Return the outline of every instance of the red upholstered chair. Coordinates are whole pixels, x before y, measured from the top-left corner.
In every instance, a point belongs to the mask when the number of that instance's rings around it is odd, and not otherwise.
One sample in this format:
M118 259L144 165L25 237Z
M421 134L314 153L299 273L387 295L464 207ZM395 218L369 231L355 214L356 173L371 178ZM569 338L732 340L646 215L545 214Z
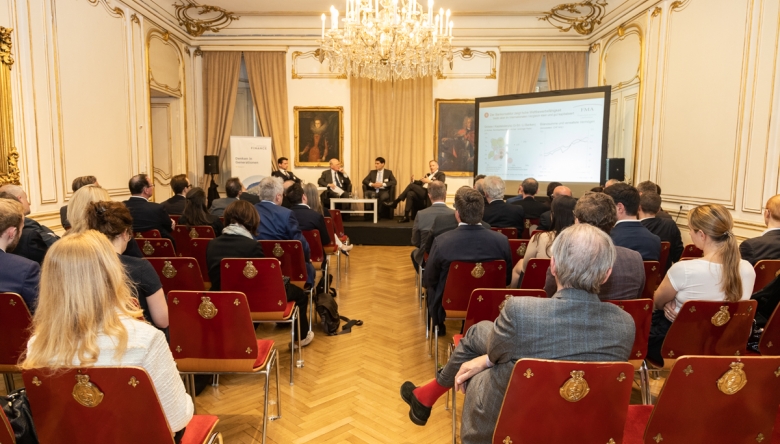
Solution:
M14 444L16 443L15 436L14 432L7 417L1 408L0 411L0 443L7 443Z
M343 222L342 214L340 210L336 209L331 209L333 210L329 210L333 222L336 235L342 243L348 243L349 237L345 233ZM346 258L345 272L346 270L347 272L349 264L349 256L345 254ZM340 260L341 253L339 253L336 260ZM340 271L340 261L338 267Z
M179 220L181 217L181 215L169 215L169 218L173 221L178 225L179 221Z
M540 219L536 218L537 219L530 219L526 218L524 222L524 229L520 235L520 239L531 239L531 232L535 230L540 223Z
M637 405L629 406L622 444L695 443L752 443L771 442L772 434L780 401L780 380L778 369L780 365L780 357L739 357L687 356L679 358L671 370L655 406Z
M694 244L689 244L684 247L683 252L680 259L687 258L699 258L703 257L703 251L695 246Z
M670 242L662 241L661 244L661 249L658 263L659 262L662 266L662 272L658 284L660 285L661 281L665 275L667 270L666 265L667 264L670 252Z
M663 268L658 261L644 261L644 270L646 279L642 295L642 298L648 299L652 299L655 291L661 279Z
M175 249L172 242L168 239L164 238L142 238L136 237L135 240L145 257L175 257L176 255Z
M187 244L187 249L189 252L189 256L195 259L200 267L202 279L206 282L210 288L210 279L208 273L208 267L206 259L206 254L208 245L211 239L207 238L190 238Z
M764 328L759 343L759 352L765 356L775 356L780 355L780 315L778 315L778 309L776 308Z
M153 238L157 239L161 238L161 234L159 230L155 229L151 229L153 230L149 230L138 232L134 232L134 237L137 238Z
M305 256L301 242L296 240L274 241L265 241L261 240L260 243L266 257L274 257L278 259L281 264L281 269L282 275L290 277L290 284L294 285L309 293L309 329L312 325L314 302L313 304L313 297L314 287L307 284L308 273L305 264Z
M194 374L248 374L265 375L262 432L264 443L267 429L269 397L269 381L272 369L276 366L277 406L277 415L269 419L274 420L281 417L279 381L279 370L277 360L277 351L272 340L257 339L252 321L246 296L239 292L172 291L168 296L168 300L170 348L180 373L185 375L189 391L195 404Z
M630 375L633 369L630 364L618 362L589 362L522 359L515 364L504 398L492 439L492 444L583 443L618 443L623 434L633 381Z
M518 233L516 228L508 227L504 228L498 227L491 227L491 230L500 233L504 235L509 239L518 239Z
M36 432L41 443L124 443L173 444L173 433L168 424L154 386L147 372L141 367L82 367L53 372L48 369L36 369L24 371L23 377L35 423ZM222 442L221 435L213 430L219 419L211 415L194 415L186 427L182 444L201 444Z
M757 292L773 281L780 273L780 260L759 260L754 267L756 277L753 289L753 293Z
M326 228L328 229L329 236L332 241L330 245L324 246L323 247L325 253L330 256L335 255L337 260L337 279L340 279L340 258L342 254L335 241L336 235L333 219L329 217L325 217Z
M512 255L512 267L514 268L518 262L522 261L526 252L529 240L525 239L509 239L510 248Z
M550 259L535 258L530 259L525 271L522 281L519 288L524 289L543 289L545 283L547 270L550 266Z
M146 258L154 268L161 281L166 296L171 290L194 291L204 291L205 285L198 261L190 257L171 257L167 258Z
M0 371L3 375L7 394L15 389L14 385L13 374L21 371L17 365L21 353L26 349L29 336L29 328L31 324L31 315L22 297L15 293L0 293L0 340Z
M636 373L638 373L640 378L640 387L643 404L651 404L651 400L649 382L649 377L645 359L647 355L650 329L652 320L653 304L653 299L636 299L634 300L621 300L605 301L618 306L632 316L635 326L635 337L630 356L629 361L634 367Z
M322 270L323 276L327 276L328 272L328 262L321 239L319 230L307 230L301 232L309 245L310 251L310 258L315 269L316 270ZM325 291L328 292L328 280L326 277L325 282Z
M298 363L294 359L294 351L290 357L290 385L293 385L294 367L303 367L304 361L302 354L299 314L294 302L288 302L279 261L273 258L227 258L221 260L221 288L225 291L241 292L247 297L251 320L255 323L271 322L278 323L289 323L291 327L291 343L295 341L295 329L297 325L298 351Z

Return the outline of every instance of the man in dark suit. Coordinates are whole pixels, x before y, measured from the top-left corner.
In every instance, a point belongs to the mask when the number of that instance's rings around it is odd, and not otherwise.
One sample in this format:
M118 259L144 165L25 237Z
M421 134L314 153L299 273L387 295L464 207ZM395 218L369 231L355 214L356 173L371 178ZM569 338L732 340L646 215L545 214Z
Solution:
M635 327L632 317L615 305L602 303L597 295L600 285L609 277L616 255L610 237L596 228L584 224L568 228L556 237L552 252L551 269L556 281L556 294L551 298L508 298L496 321L481 321L469 329L442 370L433 381L419 387L408 381L401 386L401 398L410 405L410 420L417 425L425 425L435 401L454 386L466 394L462 415L461 443L469 444L490 442L516 361L525 358L577 361L624 361L629 358L635 335Z
M426 190L431 182L436 181L444 183L447 177L444 172L439 171L439 164L434 160L430 160L429 165L430 173L424 175L422 179L418 180L414 180L414 175L411 176L411 181L400 195L393 201L385 204L395 209L400 202L405 202L404 212L404 216L398 223L405 223L415 218L418 212L426 207L427 199L427 194Z
M761 260L780 259L780 195L775 195L767 201L763 214L764 219L767 229L758 237L746 240L741 243L739 248L742 258L754 265Z
M246 200L254 205L260 202L261 200L259 196L259 188L260 190L259 184L251 187L245 191L241 192L238 196L240 200Z
M511 202L507 201L507 203L523 207L526 219L538 219L545 212L550 210L550 206L542 202L537 201L534 196L538 193L539 183L533 178L527 178L521 183L522 199Z
M616 257L611 274L605 283L601 285L597 295L603 300L636 299L641 297L645 283L644 265L640 254L635 251L615 245ZM609 235L617 219L616 207L612 198L603 193L589 192L578 200L574 210L576 224L586 224L595 226ZM555 278L548 268L544 290L551 298L557 290Z
M320 197L323 208L330 209L330 198L346 198L351 190L351 182L339 160L335 159L331 159L329 163L329 169L323 172L318 181L318 186L329 188L323 192Z
M392 197L397 182L391 170L385 169L386 160L382 157L375 158L375 169L370 171L366 178L362 181L364 194L365 199L377 199L378 211L378 216L381 217L385 212L386 203L392 201ZM365 204L366 211L373 211L373 204ZM388 218L393 219L391 211Z
M669 242L670 246L669 255L666 264L662 264L667 271L673 263L679 261L684 248L681 237L681 233L675 222L671 219L663 219L656 216L657 212L660 210L661 200L660 196L654 192L645 192L640 197L640 203L638 215L641 223L652 233L658 236L662 242Z
M484 194L489 204L484 208L484 220L492 226L502 228L516 228L518 231L518 236L524 229L525 212L522 206L507 204L503 200L505 189L505 183L499 176L486 176L484 180Z
M551 212L548 210L541 214L539 218L540 222L537 229L547 231L551 230L552 228ZM572 197L572 192L567 186L560 185L555 187L550 197L552 202L555 198L561 196L565 196Z
M303 181L292 172L288 170L289 164L289 160L285 157L280 157L277 162L278 169L272 172L272 176L280 178L284 181L292 180L297 183L301 183Z
M174 195L160 204L168 215L181 215L183 212L186 200L186 193L192 188L189 180L185 174L180 174L172 177L170 184Z
M484 207L482 199L478 192L464 187L459 190L455 197L455 216L459 224L458 228L438 236L433 242L423 278L430 295L427 302L428 306L428 311L434 325L438 325L440 334L444 334L444 326L445 312L442 305L442 297L451 261L482 262L497 260L504 260L506 264L506 284L510 284L512 271L511 262L512 258L508 240L504 235L484 228L479 223L482 218Z
M317 230L323 246L330 245L332 241L329 235L328 230L323 215L320 213L311 209L307 202L307 198L300 183L294 183L285 192L286 196L291 204L291 209L302 231Z
M243 185L237 177L229 178L225 185L227 198L223 198L215 199L209 209L209 214L220 217L223 216L225 209L232 203L238 200L244 189Z
M173 242L172 232L174 224L165 210L160 204L148 201L153 196L154 190L154 185L146 174L139 174L131 178L129 182L129 188L131 195L129 199L123 202L130 212L133 218L133 231L138 232L155 229L159 230L162 236L169 239Z
M622 246L639 252L642 257L643 261L658 261L660 256L661 239L646 228L642 224L637 218L640 200L639 192L633 186L623 183L618 183L604 189L604 193L612 197L616 206L618 220L610 234L616 246Z
M75 193L77 190L86 185L93 184L99 185L95 176L80 176L73 180L72 185L72 191ZM67 205L65 205L60 208L60 212L61 224L63 228L67 230L71 228L71 224L67 219Z
M24 223L20 239L16 247L13 252L13 254L24 257L40 264L42 263L49 247L60 238L49 228L26 216L31 213L31 207L26 193L20 186L8 184L0 187L0 198L13 200L18 202L22 205L24 217Z
M10 254L18 244L21 238L24 215L21 203L8 199L0 199L0 292L11 292L19 294L24 300L31 313L35 311L39 289L40 267L38 263L15 254Z
M433 223L438 216L451 216L454 220L454 210L448 207L445 202L446 196L446 188L442 182L434 181L429 184L427 191L432 204L430 207L423 210L418 213L413 225L411 242L416 248L412 251L411 256L413 265L416 272L418 271L418 267L424 260L424 247L433 227Z
M645 181L640 183L636 187L640 194L641 195L646 192L654 192L660 196L661 196L661 187L653 182L651 181ZM671 216L660 207L656 215L656 218L663 219L667 219L672 220Z

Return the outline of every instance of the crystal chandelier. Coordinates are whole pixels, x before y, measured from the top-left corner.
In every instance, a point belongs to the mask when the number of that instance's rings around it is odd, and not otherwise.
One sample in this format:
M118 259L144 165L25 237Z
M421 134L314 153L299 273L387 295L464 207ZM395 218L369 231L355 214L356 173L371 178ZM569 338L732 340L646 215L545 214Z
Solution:
M328 60L330 72L342 73L348 76L363 77L379 81L398 80L430 76L440 73L444 60L452 62L452 50L451 46L453 23L450 19L450 10L440 9L434 17L433 0L429 0L427 12L423 12L422 6L414 0L384 0L346 0L346 14L343 20L343 27L339 28L339 11L332 6L330 28L326 30L326 15L322 14L322 30L318 57L321 62Z

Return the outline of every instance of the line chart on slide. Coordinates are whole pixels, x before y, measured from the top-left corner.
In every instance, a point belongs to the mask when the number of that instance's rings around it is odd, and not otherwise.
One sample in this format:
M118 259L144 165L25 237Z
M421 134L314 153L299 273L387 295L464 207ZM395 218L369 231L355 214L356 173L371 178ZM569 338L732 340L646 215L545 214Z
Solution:
M577 138L568 143L555 147L543 152L543 156L545 157L561 155L564 155L571 150L573 150L581 148L585 148L586 151L590 151L595 140L591 137L585 137L583 138Z

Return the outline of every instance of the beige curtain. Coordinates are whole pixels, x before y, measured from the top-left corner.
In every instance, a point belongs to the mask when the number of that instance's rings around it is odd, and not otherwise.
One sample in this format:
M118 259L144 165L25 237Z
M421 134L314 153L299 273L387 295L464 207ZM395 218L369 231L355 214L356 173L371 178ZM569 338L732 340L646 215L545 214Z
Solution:
M500 62L498 82L498 95L517 94L528 93L533 92L537 83L544 53L538 52L502 52Z
M374 167L374 159L381 156L387 160L386 168L392 171L398 182L396 189L396 198L408 184L412 173L417 180L428 171L427 162L433 158L433 98L431 77L394 82L378 82L362 78L354 78L350 80L351 110L351 168L349 172L353 183L353 190L362 196L362 181ZM403 209L403 204L395 211L400 215Z
M277 169L275 159L290 155L288 108L286 74L286 52L244 52L244 58L251 92L261 133L265 136L272 138L272 153L273 157L272 168Z
M550 90L560 90L580 88L585 88L586 66L586 62L587 52L550 52L546 54L546 63L549 86Z
M219 155L220 165L226 154L234 116L240 67L241 53L233 51L221 52L209 52L203 54L204 109L206 121L205 134L207 155ZM208 187L208 178L204 175L202 182L204 188Z

